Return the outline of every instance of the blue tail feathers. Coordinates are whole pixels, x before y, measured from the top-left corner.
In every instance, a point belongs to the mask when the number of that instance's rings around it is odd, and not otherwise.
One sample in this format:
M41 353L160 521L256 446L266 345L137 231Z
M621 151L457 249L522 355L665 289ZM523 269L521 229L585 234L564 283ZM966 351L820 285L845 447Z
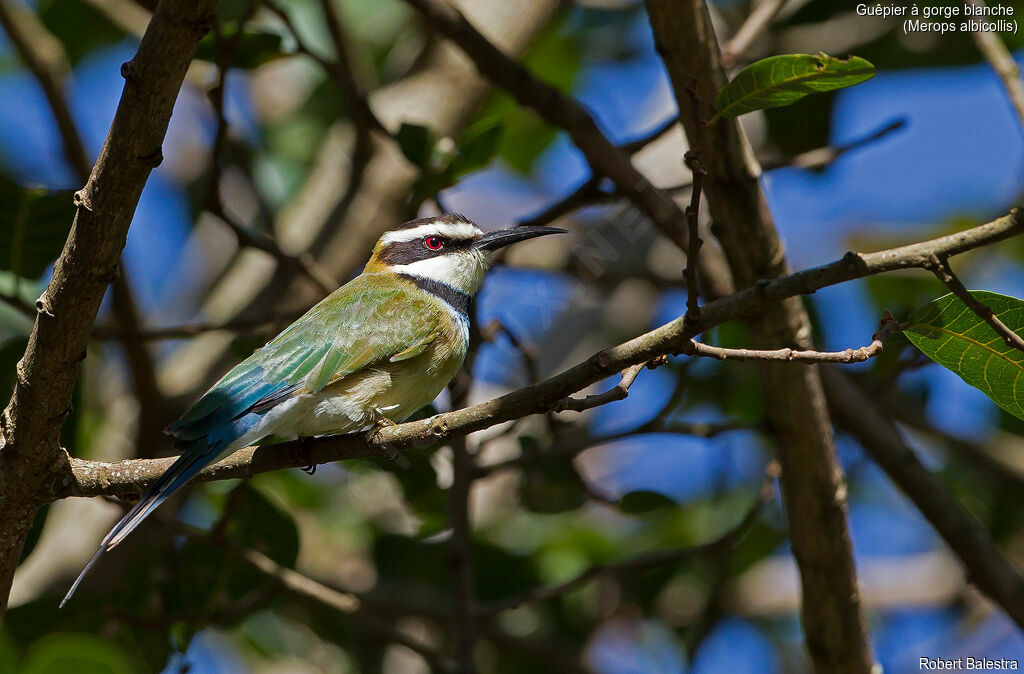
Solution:
M297 388L282 382L272 384L263 379L263 369L258 367L225 378L220 385L210 391L176 422L168 427L167 432L175 437L177 446L182 450L181 455L112 529L104 538L98 549L73 584L61 603L61 608L70 599L85 576L104 551L114 548L149 516L155 509L203 468L217 459L237 441L257 425L267 410Z

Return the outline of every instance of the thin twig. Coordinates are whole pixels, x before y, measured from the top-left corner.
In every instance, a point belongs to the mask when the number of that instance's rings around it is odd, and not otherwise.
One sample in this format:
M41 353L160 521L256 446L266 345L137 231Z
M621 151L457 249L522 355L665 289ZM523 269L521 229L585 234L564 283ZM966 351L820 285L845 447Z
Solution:
M970 293L953 271L946 257L938 255L934 255L925 267L947 286L955 296L959 299L980 318L990 325L997 334L1002 338L1006 345L1024 352L1024 339L999 319L992 310Z
M36 309L16 295L12 295L0 294L0 302L4 303L18 311L30 320L34 320L36 316Z
M482 339L489 342L494 340L498 334L505 334L512 346L521 354L527 373L528 383L535 383L540 380L538 360L539 356L539 351L534 345L526 343L506 325L497 319L493 319L480 330Z
M685 560L717 553L730 548L746 533L757 519L765 505L773 499L775 494L775 481L779 475L778 463L772 462L765 469L766 476L755 500L738 523L716 538L706 543L681 549L647 552L619 561L592 565L570 580L553 585L537 587L507 598L480 606L479 616L486 617L517 608L525 604L558 598L584 585L598 576L622 574L631 575L655 568L677 564Z
M679 119L678 115L674 115L648 133L641 136L631 141L627 141L619 146L623 151L632 154L636 154L652 143L658 140L674 128L679 123Z
M973 38L979 50L995 71L1001 81L1017 117L1020 130L1024 135L1024 83L1022 83L1020 69L1013 57L997 33L978 30L973 33ZM977 7L986 7L984 0L969 0Z
M580 412L613 402L625 399L628 395L631 386L639 374L648 363L641 363L627 367L621 371L620 381L612 388L599 394L589 395L582 399L571 397L565 398L555 406L554 411L562 411L569 410Z
M813 363L840 363L847 364L865 361L882 353L885 339L903 329L888 311L884 311L880 329L873 335L871 344L857 349L852 348L837 352L825 352L787 348L768 350L739 349L718 347L691 340L683 350L685 354L692 356L701 356L724 360L748 361L752 360L769 361L783 361Z
M730 68L739 61L759 36L766 30L782 8L787 0L761 0L733 36L722 46L721 57L723 67Z
M906 126L907 122L903 117L891 120L874 131L842 144L822 147L810 150L780 161L766 160L760 163L764 171L790 167L819 170L827 167L847 153L871 144Z

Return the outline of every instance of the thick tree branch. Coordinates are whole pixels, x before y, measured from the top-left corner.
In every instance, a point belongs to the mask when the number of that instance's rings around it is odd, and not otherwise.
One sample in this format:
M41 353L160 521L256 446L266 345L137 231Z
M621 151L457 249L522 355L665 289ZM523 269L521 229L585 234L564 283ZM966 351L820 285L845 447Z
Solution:
M57 42L28 10L16 9L16 16L0 1L0 21L19 54L43 89L62 141L63 152L81 184L85 184L89 178L91 164L69 109L62 81L66 60L63 55L46 57L40 47L44 41ZM160 437L166 412L166 403L156 382L154 361L147 345L138 339L122 339L122 346L125 353L139 405L139 424L135 443L141 448L151 447ZM125 335L140 334L140 318L131 287L125 274L121 272L112 286L112 310ZM153 454L143 452L139 458L151 458Z
M921 463L914 452L903 440L891 421L881 412L872 398L859 389L851 379L838 369L826 368L823 375L830 406L837 421L853 436L890 478L912 501L964 564L970 581L1000 606L1024 630L1024 579L1004 558L983 526L960 504L941 480Z
M36 304L38 313L26 352L18 366L15 391L0 421L3 436L0 454L0 610L4 609L17 560L47 484L64 464L58 443L61 426L69 408L72 391L105 288L118 275L118 261L137 202L150 172L161 161L161 145L178 91L194 51L213 18L214 1L165 0L160 3L134 59L122 65L125 88L102 152L86 186L76 194L77 214L64 249L55 266L51 282Z
M809 655L818 674L868 674L872 669L872 658L860 600L846 515L846 491L843 474L837 459L831 425L817 368L767 360L762 363L762 395L782 470L782 490L790 531L790 539L801 577L803 626ZM785 276L789 271L785 253L758 181L761 170L736 119L722 119L708 126L703 121L715 118L714 100L727 79L721 64L720 48L704 0L645 0L657 49L666 64L690 146L701 151L700 160L707 173L702 182L715 232L725 254L737 288L754 289L761 280ZM767 348L789 347L804 350L813 349L811 324L802 303L795 298L770 306L749 324L756 347Z
M682 317L624 343L601 352L559 374L487 402L424 419L382 428L368 437L358 434L303 440L241 450L198 473L196 480L207 481L246 477L273 470L375 456L387 456L402 447L427 446L444 439L464 435L531 414L552 411L561 400L625 369L669 354L682 352L686 342L697 333L732 320L753 316L766 310L769 304L849 280L900 269L923 268L932 255L954 255L997 242L1024 231L1024 218L1016 208L1010 215L966 231L907 246L868 254L849 253L836 262L760 283L732 295L703 305L700 326L688 326ZM109 463L70 459L56 478L49 480L43 498L50 501L72 496L135 495L153 483L173 462L173 458L145 460L131 460Z

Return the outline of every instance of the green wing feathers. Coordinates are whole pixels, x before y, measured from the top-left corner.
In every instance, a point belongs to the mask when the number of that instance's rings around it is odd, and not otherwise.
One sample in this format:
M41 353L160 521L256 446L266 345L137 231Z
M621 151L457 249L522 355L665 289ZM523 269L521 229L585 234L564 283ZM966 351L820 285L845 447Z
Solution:
M389 274L363 274L330 295L280 335L251 357L252 364L262 366L269 379L283 381L306 392L319 392L330 382L379 362L403 360L422 353L441 332L440 321L443 316L436 304L414 287L395 283Z

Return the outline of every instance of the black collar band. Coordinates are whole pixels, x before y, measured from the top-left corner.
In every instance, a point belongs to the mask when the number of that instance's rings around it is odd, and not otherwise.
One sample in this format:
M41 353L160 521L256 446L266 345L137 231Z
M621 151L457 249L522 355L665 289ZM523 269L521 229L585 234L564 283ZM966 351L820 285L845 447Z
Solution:
M471 296L447 284L431 279L415 275L402 273L397 275L402 278L411 281L419 288L440 298L461 315L468 318Z

